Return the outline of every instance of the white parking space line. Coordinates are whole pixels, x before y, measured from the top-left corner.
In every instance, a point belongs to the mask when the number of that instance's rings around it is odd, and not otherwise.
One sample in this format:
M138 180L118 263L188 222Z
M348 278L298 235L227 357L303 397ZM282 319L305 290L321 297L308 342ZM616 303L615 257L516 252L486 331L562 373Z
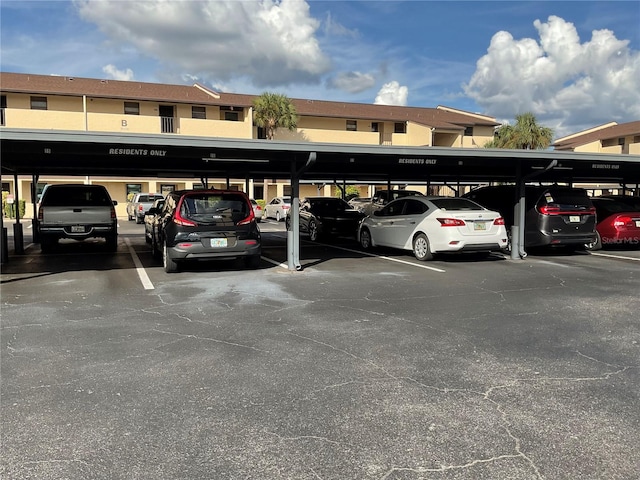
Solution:
M145 290L153 290L154 286L150 280L140 260L135 251L131 245L129 238L125 238L125 243L126 243L133 261L136 268L136 271Z
M591 252L591 255L606 257L614 258L619 259L636 261L640 261L640 258L636 258L618 255L609 254L601 253Z
M394 258L382 255L379 255L367 252L345 248L327 244L321 244L327 246L357 254L365 255L382 259L403 264L409 265L413 267L421 268L426 269L440 273L446 273L446 271L438 268L426 265L418 264L408 261Z

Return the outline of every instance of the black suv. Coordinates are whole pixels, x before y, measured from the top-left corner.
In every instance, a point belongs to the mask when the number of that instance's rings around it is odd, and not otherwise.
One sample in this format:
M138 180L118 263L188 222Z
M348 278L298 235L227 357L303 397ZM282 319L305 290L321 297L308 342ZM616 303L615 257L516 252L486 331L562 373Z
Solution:
M254 268L259 267L261 252L261 236L250 200L244 192L227 190L184 190L168 193L157 222L156 237L153 242L156 256L162 254L164 270L169 273L178 271L180 262L192 260L205 260L243 258L247 267Z
M525 190L525 247L556 246L566 246L580 248L595 241L596 237L596 211L585 189L559 186L540 186L526 185ZM508 231L514 223L514 209L516 198L516 187L512 184L479 188L463 195L491 210L499 211L503 217Z

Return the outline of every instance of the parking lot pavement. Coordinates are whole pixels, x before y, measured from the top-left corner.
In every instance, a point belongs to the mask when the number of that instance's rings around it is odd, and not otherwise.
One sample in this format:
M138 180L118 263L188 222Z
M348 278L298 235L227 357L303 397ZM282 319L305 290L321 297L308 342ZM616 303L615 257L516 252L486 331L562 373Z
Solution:
M99 245L79 245L44 256L35 245L22 256L12 256L2 271L1 400L3 441L0 474L3 479L432 479L637 479L640 411L640 268L637 251L614 252L623 259L588 254L531 256L521 262L504 258L452 257L429 262L442 272L415 267L411 256L385 250L382 257L359 254L353 243L342 243L343 249L302 241L303 272L291 272L276 265L285 254L282 226L265 224L265 260L259 270L244 270L226 262L167 275L151 256L140 226L123 225L118 254L101 253ZM132 246L155 288L146 291L138 279L126 241Z

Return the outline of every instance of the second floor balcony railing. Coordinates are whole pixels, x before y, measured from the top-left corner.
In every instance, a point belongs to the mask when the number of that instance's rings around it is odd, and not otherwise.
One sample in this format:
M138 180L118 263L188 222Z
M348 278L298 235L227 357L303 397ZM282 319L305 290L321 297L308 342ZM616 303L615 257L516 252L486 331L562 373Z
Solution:
M175 133L174 122L174 118L172 117L163 117L165 116L161 117L161 132L164 133Z

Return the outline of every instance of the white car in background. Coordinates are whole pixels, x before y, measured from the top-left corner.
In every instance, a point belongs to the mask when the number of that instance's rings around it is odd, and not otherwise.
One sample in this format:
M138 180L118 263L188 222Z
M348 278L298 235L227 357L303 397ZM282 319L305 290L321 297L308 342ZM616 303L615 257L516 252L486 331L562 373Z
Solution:
M273 218L277 221L284 221L289 210L291 206L291 196L280 196L274 198L265 206L264 213L264 218Z
M250 199L255 217L257 222L261 222L261 221L263 217L263 208L258 204L256 200L252 199Z
M415 257L422 261L431 260L436 253L505 251L508 246L508 237L503 218L498 212L491 211L468 199L456 197L431 197L411 196L394 200L362 221L358 231L358 240L363 249L379 246L389 247L412 251Z

